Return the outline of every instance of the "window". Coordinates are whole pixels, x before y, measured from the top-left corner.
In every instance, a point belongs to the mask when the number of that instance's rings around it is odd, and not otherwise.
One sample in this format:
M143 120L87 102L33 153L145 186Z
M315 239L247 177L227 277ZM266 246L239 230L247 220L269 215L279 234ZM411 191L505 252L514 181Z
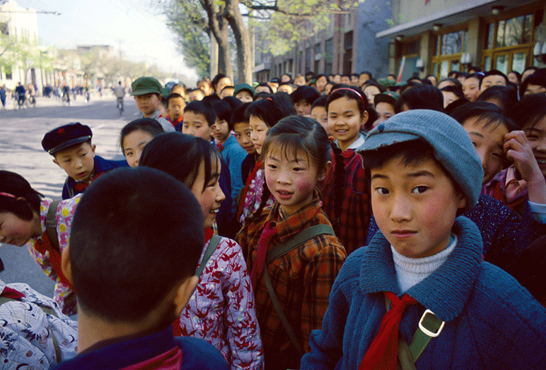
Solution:
M484 70L498 69L505 74L512 70L517 71L521 73L526 67L532 63L533 48L534 44L532 41L535 28L534 24L536 19L541 19L543 10L539 10L517 15L513 15L509 18L492 20L486 26L486 38L484 42L485 51L484 49L482 59Z
M333 66L333 38L331 38L325 41L325 69L324 73L327 75L332 74Z
M309 48L306 48L306 62L305 64L306 68L306 72L310 71L312 67L311 58L311 47L307 47Z
M434 53L435 55L432 60L433 72L440 80L446 78L450 71L461 71L462 67L460 60L462 53L466 52L468 47L468 30L465 28L436 35L435 49Z

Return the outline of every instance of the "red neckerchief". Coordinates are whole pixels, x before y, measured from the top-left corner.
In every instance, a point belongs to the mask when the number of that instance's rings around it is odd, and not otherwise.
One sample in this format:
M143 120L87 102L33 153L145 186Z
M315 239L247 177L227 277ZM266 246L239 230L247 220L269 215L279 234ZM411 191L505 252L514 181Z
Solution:
M62 270L61 263L61 254L52 246L46 230L40 238L36 240L34 245L34 249L41 254L46 254L44 253L49 252L50 261L52 266L54 270L58 276L60 281L74 291L74 288L67 278L65 276Z
M223 144L218 143L217 145L216 145L219 152L220 152L221 154L224 149L225 148Z
M238 209L237 216L237 220L239 220L243 212L244 206L244 201L246 197L250 184L255 177L258 170L262 168L263 164L263 162L260 158L256 163L254 168L250 175L248 176L246 184L241 193L239 211Z
M182 353L181 349L177 346L176 346L170 350L152 358L120 369L121 370L180 370L182 363Z
M20 300L26 296L22 293L14 289L5 286L0 296L7 298L18 300Z
M175 337L183 336L182 335L182 333L180 325L180 318L177 318L173 323L172 325L173 329L173 333ZM204 228L205 234L205 245L209 242L212 237L214 233L213 229L211 228L206 228L205 230Z
M391 301L391 307L383 317L379 331L372 342L361 363L358 370L397 370L398 342L399 325L404 311L408 305L412 305L418 303L415 299L405 294L400 300L394 293L388 292L384 292L385 296Z
M167 119L173 126L174 127L179 123L183 121L183 116L179 117L177 120L173 121L169 115L167 118Z

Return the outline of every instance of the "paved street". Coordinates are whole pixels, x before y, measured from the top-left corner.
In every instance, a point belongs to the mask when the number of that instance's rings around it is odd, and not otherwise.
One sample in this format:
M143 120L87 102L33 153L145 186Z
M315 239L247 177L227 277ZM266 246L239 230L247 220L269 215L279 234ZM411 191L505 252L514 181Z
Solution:
M125 96L125 113L120 117L116 105L115 98L109 94L102 97L92 97L89 103L83 102L83 97L79 96L77 102L71 102L70 106L63 106L58 99L37 98L37 107L18 110L13 109L13 102L8 103L8 110L0 110L0 169L18 173L28 180L34 188L45 196L51 198L60 198L62 187L66 177L65 173L52 162L52 157L41 148L41 140L46 132L58 126L72 122L78 122L89 125L93 131L93 143L97 145L96 154L108 159L123 159L119 145L119 134L122 127L128 122L136 118L138 112L132 96ZM0 273L0 278L7 283L16 282L25 282L44 294L51 296L53 291L53 282L43 274L36 263L32 260L26 248L21 248L0 244L0 256L6 269Z

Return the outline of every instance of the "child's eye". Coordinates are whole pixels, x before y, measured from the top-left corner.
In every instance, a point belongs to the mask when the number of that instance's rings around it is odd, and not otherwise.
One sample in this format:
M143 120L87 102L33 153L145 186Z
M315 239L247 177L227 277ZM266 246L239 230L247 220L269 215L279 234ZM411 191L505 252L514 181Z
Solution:
M235 133L235 135L233 135L237 138L240 138L241 136L241 134Z
M295 167L294 166L293 171L298 172L302 171L305 169L301 167Z
M418 186L412 189L412 193L416 194L420 194L425 192L429 188L426 186Z
M386 195L390 193L389 192L388 189L387 189L383 187L378 187L374 190L376 190L378 194L382 195Z
M267 166L268 168L273 170L278 168L277 167L277 166L272 164L268 164Z
M476 149L478 147L477 143L473 141L472 142L473 145Z

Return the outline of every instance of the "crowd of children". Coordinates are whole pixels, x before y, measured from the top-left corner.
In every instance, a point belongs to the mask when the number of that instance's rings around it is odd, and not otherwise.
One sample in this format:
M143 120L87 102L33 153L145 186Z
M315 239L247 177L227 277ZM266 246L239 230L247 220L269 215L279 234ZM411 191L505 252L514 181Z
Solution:
M42 197L21 175L0 170L0 243L27 247L33 259L55 283L54 297L43 297L24 284L0 284L0 360L3 368L72 369L240 369L248 370L327 369L546 369L546 360L546 80L546 70L534 69L524 74L472 69L453 73L446 79L413 77L402 85L390 77L376 81L370 72L352 75L285 75L268 83L236 84L225 74L199 80L194 90L178 84L167 89L154 77L139 77L130 86L141 117L125 125L118 139L125 161L107 160L96 155L92 131L84 122L69 123L44 133L42 147L68 175L58 201Z

